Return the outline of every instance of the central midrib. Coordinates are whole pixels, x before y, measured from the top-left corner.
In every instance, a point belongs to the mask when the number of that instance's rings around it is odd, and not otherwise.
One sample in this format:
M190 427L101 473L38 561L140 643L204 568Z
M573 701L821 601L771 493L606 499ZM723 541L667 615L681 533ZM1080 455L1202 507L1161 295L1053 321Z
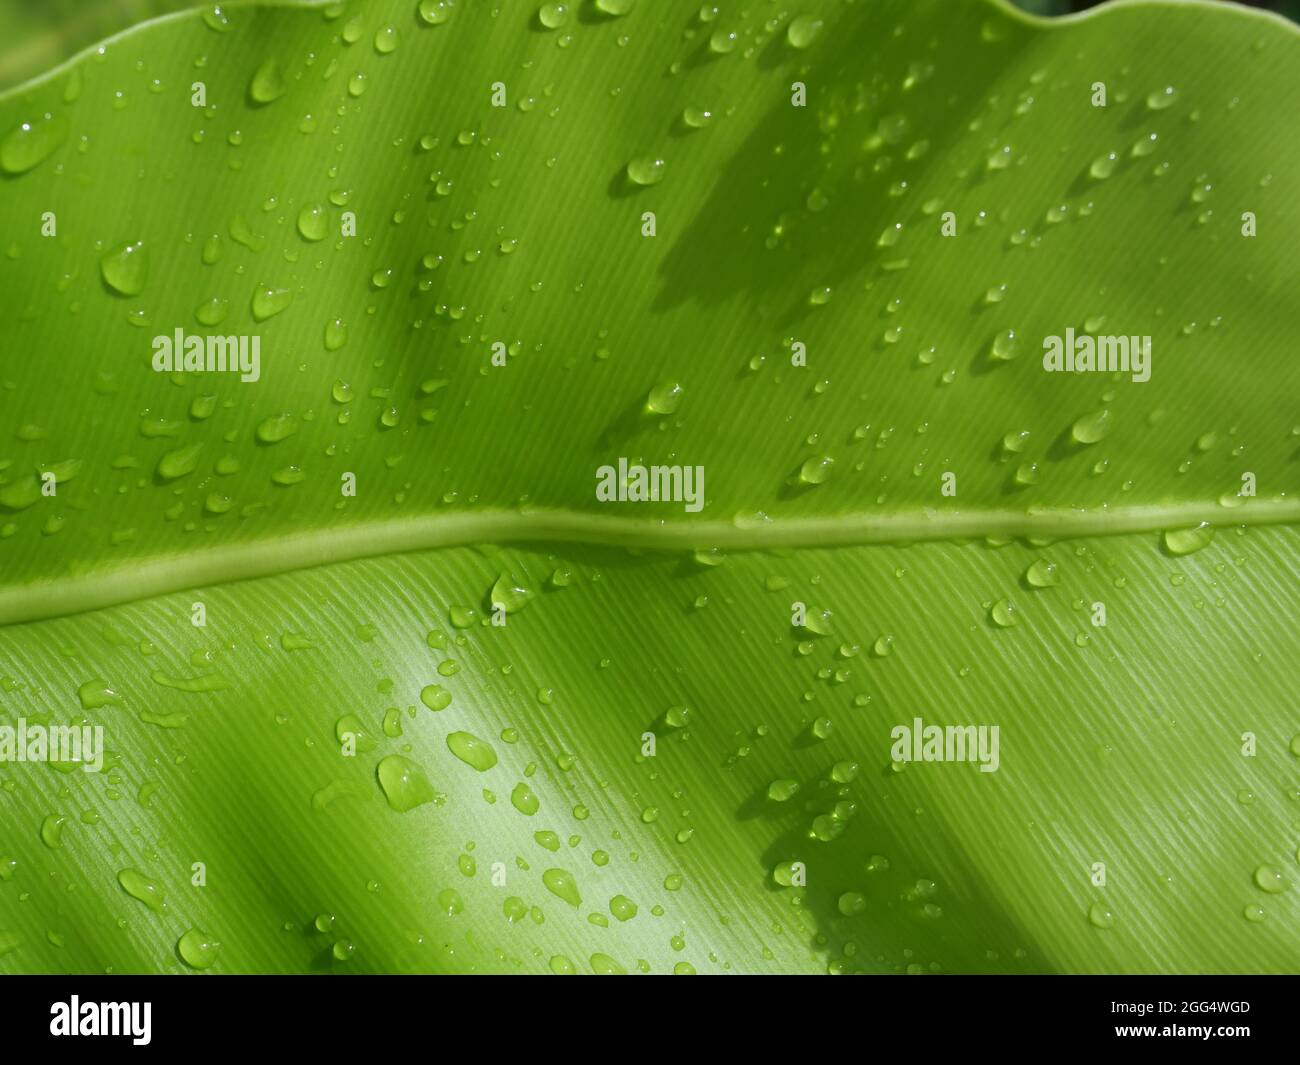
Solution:
M301 569L372 557L462 545L511 542L570 542L658 550L715 548L742 551L1006 537L1058 539L1149 532L1207 524L1218 526L1300 522L1300 500L1249 501L1237 508L1202 502L1090 509L912 511L743 523L711 521L668 522L550 510L492 510L375 521L129 562L89 574L34 581L0 589L0 626L70 615L187 589L272 576Z

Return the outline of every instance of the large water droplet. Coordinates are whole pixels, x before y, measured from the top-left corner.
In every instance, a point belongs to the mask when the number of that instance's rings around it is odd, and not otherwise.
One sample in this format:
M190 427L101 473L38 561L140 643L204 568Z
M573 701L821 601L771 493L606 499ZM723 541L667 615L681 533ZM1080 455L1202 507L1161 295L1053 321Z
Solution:
M1088 445L1098 442L1107 436L1111 430L1113 422L1109 409L1104 409L1085 415L1076 420L1071 429L1071 435L1074 441L1080 444Z
M575 908L581 906L581 899L576 881L572 874L563 869L557 868L552 868L544 871L542 878L544 886L553 894Z
M143 291L147 277L147 261L143 241L122 243L109 250L100 260L101 274L106 284L114 291L121 295L130 297L137 296Z
M252 314L257 321L263 321L282 312L291 304L293 295L290 289L262 284L256 288L253 295L251 305Z
M1178 92L1174 86L1165 86L1164 88L1151 92L1146 98L1146 105L1149 109L1158 111L1168 108L1177 100Z
M801 15L792 20L787 29L787 39L789 44L796 49L805 49L812 45L821 34L824 24L822 19L813 15Z
M1282 871L1276 867L1266 864L1262 864L1255 870L1253 877L1255 884L1262 890L1271 894L1278 894L1284 891L1290 886L1290 882Z
M518 782L511 794L511 803L518 811L528 816L536 814L540 807L540 802L529 786L523 782Z
M1091 904L1088 911L1088 919L1090 924L1099 929L1108 929L1114 926L1115 920L1115 915L1107 906L1098 901Z
M567 23L569 16L569 8L567 3L557 2L550 2L542 5L538 11L538 22L547 29L558 29Z
M835 461L831 456L822 455L809 458L801 465L798 476L799 482L805 485L821 485L829 479Z
M990 611L991 620L998 626L1002 628L1013 627L1019 623L1018 613L1014 605L1008 599L1004 598L994 603Z
M1058 584L1060 579L1057 570L1056 564L1045 559L1038 559L1028 567L1025 575L1028 583L1035 588L1043 588L1052 587Z
M157 883L136 870L128 868L120 871L117 875L118 882L127 893L155 912L162 913L165 907L163 891Z
M249 83L248 92L251 99L258 104L267 104L284 95L287 87L278 62L273 59L267 59L256 69Z
M679 407L683 394L683 387L678 382L666 382L651 389L646 402L646 410L650 413L660 415L668 415L674 413Z
M266 418L257 426L255 433L257 440L263 443L271 444L280 442L297 432L297 419L292 415L287 413Z
M64 117L46 114L30 122L24 122L13 128L0 142L0 170L10 174L20 174L29 171L51 155L67 136L68 126Z
M455 5L455 0L420 0L417 7L418 15L428 25L441 25L447 23L451 18Z
M448 734L446 741L448 747L455 756L478 771L485 772L497 764L497 756L493 747L485 741L467 732L459 731Z
M201 970L209 968L215 963L221 944L207 933L196 928L192 928L182 935L177 945L178 952L183 961L192 968Z
M627 164L626 172L630 181L639 186L648 186L655 185L662 181L665 171L665 163L663 159L655 156L642 156L634 159Z
M533 593L516 578L511 575L503 573L494 584L491 590L490 602L495 606L499 606L508 614L513 614L522 610L533 597Z
M314 242L323 240L327 236L328 218L324 205L316 203L305 205L300 211L297 222L298 231L304 239Z
M1177 556L1188 555L1205 547L1212 541L1215 529L1207 523L1203 522L1199 525L1189 529L1167 531L1163 534L1164 544L1168 552Z
M166 452L161 456L157 464L156 471L158 477L163 480L174 480L193 472L197 465L199 455L203 447L203 443L198 443L191 446Z
M381 760L377 769L377 776L390 806L401 813L434 800L434 791L420 766L409 759L399 755L390 755Z

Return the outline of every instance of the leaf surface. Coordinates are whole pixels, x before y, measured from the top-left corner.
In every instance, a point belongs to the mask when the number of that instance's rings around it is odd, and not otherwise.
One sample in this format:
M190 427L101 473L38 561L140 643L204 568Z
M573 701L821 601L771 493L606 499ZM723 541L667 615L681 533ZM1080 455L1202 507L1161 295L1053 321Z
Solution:
M703 21L668 4L579 4L553 29L532 4L448 5L431 25L411 2L317 8L235 7L156 20L0 100L0 309L8 352L0 369L0 713L105 725L114 765L104 775L4 765L0 967L12 971L182 970L187 928L217 939L216 971L758 970L1269 971L1295 967L1296 892L1258 869L1296 875L1295 657L1296 379L1296 147L1281 103L1300 90L1296 31L1278 20L1201 4L1129 3L1049 24L989 3L807 3L796 21L770 2ZM891 728L913 722L999 725L1002 765L891 764ZM617 460L704 467L706 506L597 501L594 473ZM151 372L152 338L185 333L259 337L260 378ZM1044 373L1041 340L1067 331L1152 338L1151 375ZM168 901L155 913L119 886L124 868L153 879ZM481 772L453 754L464 732L493 747L497 762ZM793 602L832 612L824 636L790 625ZM789 861L806 864L807 886L780 884ZM502 596L523 609L487 623Z

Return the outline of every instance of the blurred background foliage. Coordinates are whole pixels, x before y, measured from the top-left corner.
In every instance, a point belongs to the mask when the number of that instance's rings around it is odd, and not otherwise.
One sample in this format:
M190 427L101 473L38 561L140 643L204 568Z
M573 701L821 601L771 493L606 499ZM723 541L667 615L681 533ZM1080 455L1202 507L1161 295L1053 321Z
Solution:
M0 91L53 67L64 59L145 19L184 9L205 6L189 0L0 0ZM1017 6L1034 14L1052 16L1073 13L1097 6L1100 0L1010 0ZM1238 0L1248 6L1270 10L1300 22L1300 0ZM690 0L652 0L657 4L676 3L686 4ZM276 0L280 3L292 3L296 0ZM1226 4L1233 0L1209 0Z

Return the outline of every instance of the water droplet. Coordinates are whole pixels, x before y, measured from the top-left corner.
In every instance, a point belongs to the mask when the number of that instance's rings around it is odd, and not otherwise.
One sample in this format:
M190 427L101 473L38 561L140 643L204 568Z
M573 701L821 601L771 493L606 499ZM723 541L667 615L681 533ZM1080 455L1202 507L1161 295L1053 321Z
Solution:
M493 747L485 741L467 732L458 732L449 733L446 739L447 746L455 756L479 772L485 772L497 764L497 756Z
M0 142L0 169L9 174L20 174L31 170L51 155L67 137L68 123L62 116L53 116L48 113L30 122L24 122L13 128Z
M997 626L1004 628L1013 627L1019 623L1019 618L1015 607L1008 599L1004 598L994 603L990 611L990 617Z
M400 755L390 755L381 760L377 768L377 775L390 807L399 812L404 812L434 800L434 791L423 771L416 763Z
M163 891L157 883L136 870L128 868L120 871L117 875L118 882L127 893L157 913L162 913L165 907Z
M1135 158L1142 158L1153 154L1158 144L1158 135L1153 132L1134 142L1130 150L1130 155Z
M567 23L569 16L569 11L567 3L554 2L543 4L538 11L538 22L547 29L559 29Z
M283 96L287 88L278 62L273 59L268 59L257 68L252 77L248 89L249 95L254 102L261 104L267 104Z
M800 483L807 485L820 485L826 482L834 465L834 458L825 455L810 458L801 465L798 476Z
M1253 878L1256 885L1262 890L1270 894L1278 894L1284 891L1290 886L1290 882L1281 870L1268 864L1262 864L1254 871Z
M347 341L348 327L342 319L335 318L327 322L324 333L324 345L327 351L336 351L342 348ZM341 403L348 401L340 398L335 394L335 400Z
M1266 912L1262 907L1257 904L1249 904L1244 908L1243 913L1244 918L1253 923L1258 923L1264 921L1266 917Z
M1056 586L1060 580L1055 563L1039 558L1028 567L1025 575L1027 582L1035 588L1044 588Z
M544 886L553 894L570 905L576 908L581 905L581 899L576 881L572 874L563 869L557 868L550 868L543 872L542 879Z
M143 291L147 277L148 265L143 242L136 241L122 243L109 250L101 259L100 266L103 279L112 290L121 295L129 297L137 296Z
M612 915L621 922L625 922L635 917L638 911L636 903L625 895L619 894L612 897L609 904L609 908Z
M770 783L767 790L767 797L771 800L777 802L786 802L798 794L800 787L797 781L790 779L777 779Z
M540 801L526 783L520 781L511 792L511 803L517 810L527 816L531 816L537 813L540 807Z
M269 417L258 424L255 431L256 439L263 443L272 444L282 441L297 432L297 419L292 415L288 413Z
M442 25L449 21L453 12L456 0L420 0L417 9L419 16L427 25Z
M199 970L207 969L215 963L221 944L208 934L196 928L191 928L178 940L177 949L180 957L189 967Z
M837 901L837 908L843 916L850 917L863 913L867 908L867 900L863 894L856 892L847 892L840 895Z
M78 690L78 695L81 706L85 709L96 709L111 705L121 705L122 701L116 689L101 679L96 678L83 683Z
M659 385L650 390L645 406L647 412L659 415L668 415L674 413L679 407L684 391L681 385L676 382L667 382Z
M1118 162L1118 158L1116 152L1110 152L1094 159L1089 168L1089 173L1095 180L1103 180L1111 176L1114 172Z
M424 687L420 693L420 698L424 705L433 711L440 711L449 706L453 698L450 692L438 684L432 684Z
M1159 111L1168 108L1176 101L1178 93L1175 87L1167 86L1161 89L1151 92L1146 98L1146 105L1150 110Z
M1199 525L1189 529L1166 531L1163 535L1165 548L1171 554L1178 556L1188 555L1207 546L1213 540L1214 530L1208 523L1203 522Z
M1039 468L1037 463L1023 463L1017 468L1014 478L1015 482L1019 485L1025 486L1037 484L1039 480Z
M1010 164L1012 160L1012 148L1008 145L1004 145L986 157L986 168L990 171L998 171L1006 169Z
M1103 409L1083 416L1074 422L1071 431L1071 435L1074 441L1080 444L1089 445L1098 442L1107 436L1111 430L1113 422L1109 409Z
M220 324L227 316L229 305L228 300L218 297L213 297L200 305L195 311L195 317L199 324L210 327Z
M508 614L515 614L522 610L535 595L514 576L503 573L492 586L490 600L494 607L499 606Z
M991 347L991 357L1000 361L1008 361L1014 359L1018 353L1019 347L1019 341L1014 329L1005 329L994 336Z
M792 20L787 29L787 39L790 45L797 49L806 49L814 43L821 33L824 26L823 19L812 15L801 15Z
M373 41L373 45L376 52L382 55L390 54L396 49L399 43L399 36L395 26L389 25L383 27L376 32Z
M270 286L263 284L256 288L252 297L251 308L254 319L260 322L284 311L292 301L293 295L291 289Z
M297 227L301 236L308 241L317 242L323 240L327 234L328 218L324 206L318 203L304 205L298 216Z
M627 164L626 173L629 180L639 186L654 186L663 180L665 169L665 163L663 159L655 156L640 156L632 160Z
M198 443L191 446L166 452L160 458L156 467L156 473L159 478L165 480L174 480L193 472L197 466L198 459L203 447L203 443Z
M735 50L738 40L737 32L717 28L709 37L709 51L719 56L729 54Z
M1091 904L1088 911L1088 919L1090 924L1099 929L1108 929L1114 926L1115 920L1115 915L1108 907L1098 901Z
M693 129L705 128L714 120L712 111L687 106L683 111L682 118L686 126Z

